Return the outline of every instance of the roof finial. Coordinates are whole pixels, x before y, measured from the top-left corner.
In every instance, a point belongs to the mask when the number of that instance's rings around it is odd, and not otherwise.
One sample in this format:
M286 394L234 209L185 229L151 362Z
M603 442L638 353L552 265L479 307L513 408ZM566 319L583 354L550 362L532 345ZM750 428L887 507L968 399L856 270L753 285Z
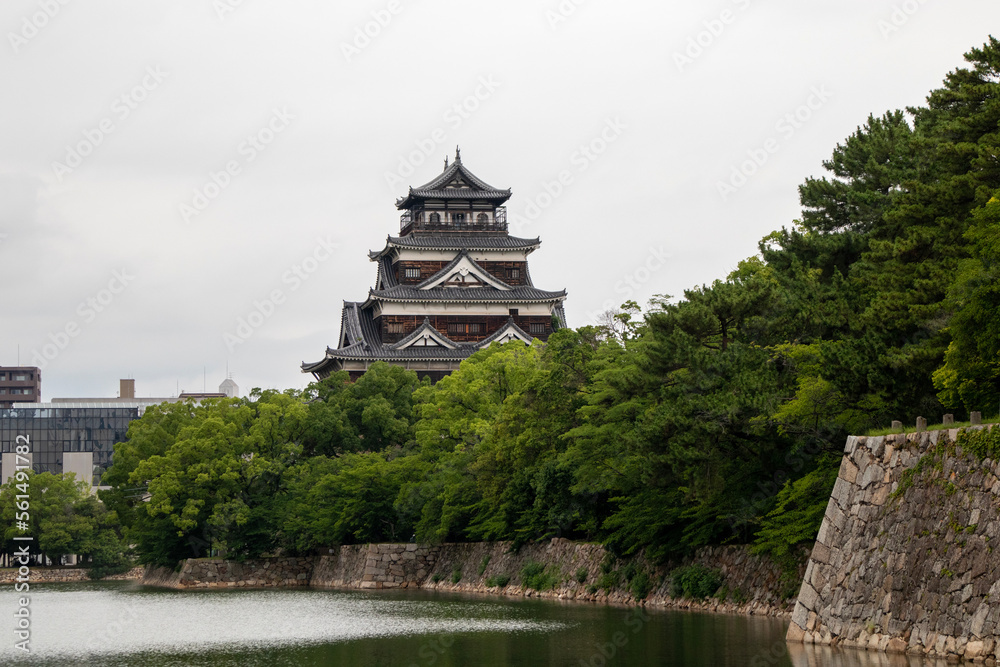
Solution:
M445 156L444 161L444 169L446 172L449 166L449 157L447 156Z
M455 161L457 162L461 162L461 158L460 147L456 145L456 152Z

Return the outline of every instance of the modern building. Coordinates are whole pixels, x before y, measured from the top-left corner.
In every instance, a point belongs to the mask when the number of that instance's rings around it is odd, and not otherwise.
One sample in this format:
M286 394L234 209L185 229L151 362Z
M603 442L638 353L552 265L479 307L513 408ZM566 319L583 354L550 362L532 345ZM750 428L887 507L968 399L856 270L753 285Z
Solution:
M17 402L11 407L0 409L0 483L5 483L17 469L16 451L19 437L27 438L30 449L30 465L35 472L76 473L76 478L96 487L101 486L101 477L110 465L115 444L126 440L129 423L140 417L149 406L165 403L173 403L189 400L196 402L209 398L227 398L221 390L217 393L181 393L178 397L162 398L135 398L135 380L120 381L119 398L57 398L48 403L32 402Z
M437 178L410 191L395 204L401 212L399 236L389 236L383 250L370 252L369 259L378 266L376 284L364 301L344 302L339 343L318 362L302 364L302 370L322 379L337 371L346 370L354 380L378 360L405 367L435 381L457 369L463 359L495 342L546 340L553 331L566 325L563 306L567 291L545 291L533 285L526 258L540 247L540 240L509 236L505 204L511 196L511 190L494 188L466 169L457 150L455 160Z
M0 367L0 408L10 408L16 402L37 402L41 400L41 376L40 369L36 367L26 367L16 366L14 367Z
M230 398L239 398L239 387L230 376L221 383L219 387L219 392Z
M49 472L54 473L75 472L77 478L93 486L100 486L100 478L111 463L114 445L125 440L129 423L140 416L149 403L115 401L102 404L93 401L80 403L25 403L9 409L0 409L0 481L6 482L17 470L16 445L25 443L19 437L26 438L30 449L30 465L35 472Z

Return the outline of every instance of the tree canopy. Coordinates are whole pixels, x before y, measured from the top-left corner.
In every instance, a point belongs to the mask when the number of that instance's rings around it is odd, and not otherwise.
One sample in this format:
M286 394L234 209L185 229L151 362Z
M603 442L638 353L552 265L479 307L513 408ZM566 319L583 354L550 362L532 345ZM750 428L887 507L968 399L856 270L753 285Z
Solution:
M969 66L950 73L924 106L869 116L822 164L826 175L807 178L799 190L802 218L770 235L729 276L686 290L681 298L657 297L643 313L633 301L606 317L603 326L558 330L545 343L493 345L467 359L458 371L433 385L402 369L378 362L355 383L342 373L312 385L304 392L255 392L250 398L156 407L131 426L127 441L117 446L102 498L124 525L143 562L167 564L212 550L242 559L267 553L304 553L342 543L415 539L423 541L512 540L517 544L559 536L603 542L620 555L642 552L654 559L677 558L703 545L756 542L759 549L782 558L815 536L847 435L946 412L993 411L1000 403L1000 165L1000 44L992 38L966 55ZM52 549L65 542L87 532L71 523L53 530Z

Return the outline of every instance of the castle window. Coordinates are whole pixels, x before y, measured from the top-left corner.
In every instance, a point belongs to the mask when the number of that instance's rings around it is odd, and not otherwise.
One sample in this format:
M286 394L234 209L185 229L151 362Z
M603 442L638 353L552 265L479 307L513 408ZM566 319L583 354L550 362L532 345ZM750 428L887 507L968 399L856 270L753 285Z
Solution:
M386 326L387 333L392 334L400 334L405 333L405 327L404 323L398 322L388 322Z
M405 278L410 279L419 279L421 276L421 271L419 267L406 267L404 270L404 274Z
M457 224L465 224L465 213L454 213L453 216L453 222Z
M482 333L484 325L481 323L448 323L448 331L449 335L479 334Z
M441 221L441 217L439 213L435 212L430 214L430 219L429 219L431 223L438 223Z
M489 216L485 213L479 213L477 217L477 222L480 223L485 224L489 222Z
M531 323L529 326L529 333L533 335L540 334L544 334L546 331L546 325L543 323Z
M520 272L519 268L506 269L506 277L509 279L520 279Z

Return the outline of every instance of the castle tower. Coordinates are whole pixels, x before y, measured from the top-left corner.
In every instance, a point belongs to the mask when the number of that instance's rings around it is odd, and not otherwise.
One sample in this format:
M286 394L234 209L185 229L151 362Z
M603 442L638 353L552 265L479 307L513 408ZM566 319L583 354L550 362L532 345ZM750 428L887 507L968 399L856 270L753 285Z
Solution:
M409 192L395 203L401 214L399 236L388 236L385 248L368 254L378 267L376 284L364 301L344 303L338 348L328 348L322 361L302 364L302 370L322 379L337 371L346 369L355 380L376 360L403 366L435 381L457 369L462 360L494 342L545 340L556 329L566 325L562 306L567 291L545 291L532 285L526 257L540 247L540 240L509 236L504 205L511 195L510 189L500 190L479 179L465 167L457 150L455 160L436 179Z

